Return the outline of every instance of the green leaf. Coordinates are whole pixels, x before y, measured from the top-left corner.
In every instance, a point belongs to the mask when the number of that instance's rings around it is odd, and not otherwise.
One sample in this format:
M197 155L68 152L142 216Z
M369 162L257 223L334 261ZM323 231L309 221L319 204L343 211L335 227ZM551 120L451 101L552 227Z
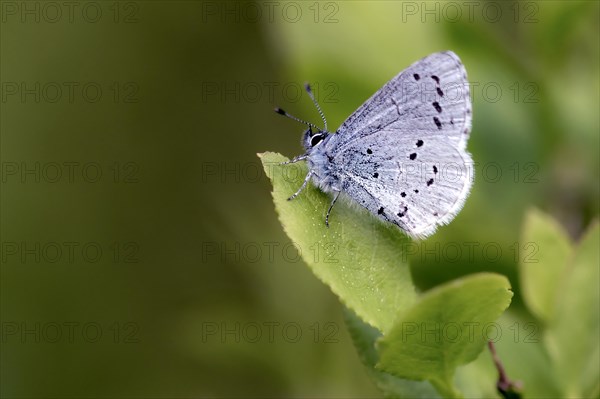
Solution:
M572 246L566 233L560 225L553 219L537 210L532 209L526 215L522 237L522 241L519 245L520 255L520 263L519 267L523 297L528 307L534 315L544 322L550 321L553 317L558 287L572 252Z
M474 361L485 345L487 338L498 326L494 322L510 303L512 295L509 282L504 276L488 273L480 273L453 281L433 289L423 295L418 303L412 308L400 315L390 332L378 341L380 360L377 367L401 378L430 381L443 397L460 397L453 383L456 367Z
M429 399L440 398L436 391L430 383L426 381L414 381L399 378L380 370L374 369L379 356L376 350L375 345L376 340L381 337L381 333L376 329L363 322L351 311L346 308L344 313L347 326L361 361L367 369L370 376L376 385L384 394L388 398L423 398Z
M563 276L557 303L555 321L549 325L546 338L547 346L556 368L556 374L561 383L564 397L591 397L600 391L598 376L600 375L600 263L600 224L596 221L588 230L576 249L570 265Z
M350 206L340 199L331 212L329 228L325 226L324 219L332 198L310 184L292 201L287 200L300 186L307 172L304 162L281 165L287 158L275 153L264 153L259 155L266 173L272 182L275 207L285 231L298 248L304 260L316 276L329 286L341 301L365 321L385 333L391 328L398 312L411 306L417 298L411 277L405 249L410 241L396 227L381 222L364 209Z

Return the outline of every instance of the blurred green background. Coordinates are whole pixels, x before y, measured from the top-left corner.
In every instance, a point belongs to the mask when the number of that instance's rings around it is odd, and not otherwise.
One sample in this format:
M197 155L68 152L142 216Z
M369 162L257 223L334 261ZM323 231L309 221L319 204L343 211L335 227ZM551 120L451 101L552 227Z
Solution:
M363 369L346 332L338 299L308 271L280 226L256 152L271 150L290 156L300 154L301 126L272 113L274 105L319 124L318 115L301 86L310 80L330 124L334 129L377 89L406 66L433 52L451 49L462 58L472 83L474 123L468 148L477 164L475 185L464 209L452 223L416 245L411 257L413 276L421 290L474 271L497 271L511 278L516 295L512 308L521 307L515 258L528 247L518 240L524 211L533 205L555 216L576 239L599 210L599 3L595 1L457 2L360 1L312 2L122 1L71 2L1 1L1 71L1 309L0 395L11 397L381 397Z

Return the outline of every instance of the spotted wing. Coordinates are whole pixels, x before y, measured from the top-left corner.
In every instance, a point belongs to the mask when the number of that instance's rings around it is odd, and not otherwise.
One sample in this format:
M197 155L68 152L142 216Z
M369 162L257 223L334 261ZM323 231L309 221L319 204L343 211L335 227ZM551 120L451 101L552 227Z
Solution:
M349 117L335 133L342 135L343 139L339 140L340 146L345 146L384 129L394 132L399 135L412 133L421 138L436 136L448 138L452 147L465 149L471 126L471 103L469 87L465 68L457 55L450 51L433 54L414 63L387 83Z
M398 135L396 130L382 129L347 147L338 155L337 160L343 162L344 168L340 174L343 190L347 195L381 219L394 223L411 236L415 238L423 238L433 233L437 226L450 222L462 207L471 187L473 178L473 169L471 157L465 150L456 147L450 139L439 135L434 135L423 138L422 134L413 133Z

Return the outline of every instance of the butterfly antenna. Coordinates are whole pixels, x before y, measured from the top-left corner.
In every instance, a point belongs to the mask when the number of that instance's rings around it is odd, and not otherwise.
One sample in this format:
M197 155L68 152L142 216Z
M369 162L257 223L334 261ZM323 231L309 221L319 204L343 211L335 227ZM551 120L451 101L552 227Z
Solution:
M291 119L314 128L318 130L320 130L317 126L309 122L300 119L288 113L284 110L280 108L275 108L274 111L279 114L287 117Z
M324 123L324 130L328 132L328 128L326 119L318 103L315 98L309 83L307 83L309 82L305 83L305 88L310 97L317 109Z

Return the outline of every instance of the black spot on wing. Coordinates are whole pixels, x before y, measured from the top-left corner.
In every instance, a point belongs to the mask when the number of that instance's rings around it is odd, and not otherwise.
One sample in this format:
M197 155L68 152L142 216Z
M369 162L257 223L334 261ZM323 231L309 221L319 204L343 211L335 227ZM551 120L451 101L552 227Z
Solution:
M416 145L417 147L421 147L424 143L423 140L419 140L421 139L417 140Z
M433 116L433 120L438 129L440 130L442 129L442 125L439 119L440 118L434 117Z
M413 76L416 81L420 80L420 78L419 74L415 74L417 73L413 74Z
M409 157L411 160L415 160L417 158L417 154L415 153L413 153L409 155Z
M401 217L405 216L406 212L407 212L408 208L409 207L405 206L403 207L403 211L400 211L397 215L399 216L397 217Z
M442 109L439 103L437 101L432 103L433 106L439 114L440 113L442 112Z

